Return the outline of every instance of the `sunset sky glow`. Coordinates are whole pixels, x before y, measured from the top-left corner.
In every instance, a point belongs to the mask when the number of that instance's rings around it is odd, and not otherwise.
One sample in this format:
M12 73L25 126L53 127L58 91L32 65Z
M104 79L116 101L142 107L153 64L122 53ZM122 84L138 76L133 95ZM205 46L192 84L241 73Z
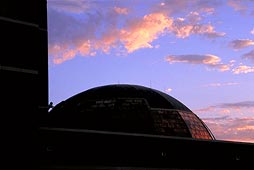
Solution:
M48 10L48 45L49 67L49 101L56 104L76 94L94 87L111 84L135 84L153 88L168 94L182 102L203 120L211 130L217 139L222 140L246 142L254 143L254 4L254 0L125 0L47 0Z

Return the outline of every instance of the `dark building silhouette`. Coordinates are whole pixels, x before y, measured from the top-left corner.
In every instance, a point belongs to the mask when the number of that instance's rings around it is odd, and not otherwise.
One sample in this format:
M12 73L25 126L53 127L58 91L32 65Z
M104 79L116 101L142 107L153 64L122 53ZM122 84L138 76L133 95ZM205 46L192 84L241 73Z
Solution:
M210 131L202 121L192 111L179 101L172 97L160 91L142 86L136 85L121 85L109 85L98 87L85 91L66 100L55 106L49 113L50 125L47 126L81 129L97 130L119 132L147 134L170 136L194 138L195 139L214 139L214 138Z
M41 128L40 135L42 143L41 147L42 163L42 169L76 169L123 169L140 170L191 169L217 169L229 163L236 168L240 165L243 169L243 164L238 164L239 159L245 161L245 166L250 164L254 159L251 155L254 151L254 145L247 143L219 141L215 139L210 131L201 119L182 103L169 95L157 90L137 85L119 84L117 85L107 85L93 88L75 95L61 102L55 106L41 124Z
M93 122L87 124L90 128L81 126L82 119L78 120L71 116L68 122L67 117L55 116L62 120L58 122L54 117L50 118L52 112L48 113L48 76L47 31L47 0L0 0L1 49L0 66L1 112L1 122L3 122L1 140L2 169L38 169L49 170L56 169L60 170L83 169L120 169L125 170L133 169L137 170L174 169L217 169L223 166L233 166L239 169L246 169L253 166L254 156L254 147L252 143L229 142L192 137L193 133L180 133L176 132L168 126L164 129L168 134L164 133L154 121L153 117L150 123L137 126L133 129L129 128L129 124L120 124L121 132L116 128L117 120L113 126L94 126ZM163 104L156 101L146 103L143 99L133 100L119 100L128 110L130 105L133 109L139 108L146 109L149 105L151 116L156 104ZM142 131L143 127L150 127L150 134ZM173 113L174 117L184 118L180 113ZM100 100L95 106L108 103ZM189 130L187 122L183 121L182 125ZM55 114L60 107L56 106L54 110ZM183 106L176 106L177 102L172 105L178 108ZM122 133L125 128L130 130ZM75 103L71 98L70 103ZM59 106L66 105L62 102ZM93 102L87 105L93 106ZM162 110L162 115L166 115Z
M38 152L38 140L39 115L43 115L48 110L42 109L48 106L48 65L47 42L47 15L46 0L27 0L23 1L15 0L0 0L0 35L1 39L0 73L0 93L1 98L0 111L2 126L1 143L2 169L35 169L39 166L36 165Z

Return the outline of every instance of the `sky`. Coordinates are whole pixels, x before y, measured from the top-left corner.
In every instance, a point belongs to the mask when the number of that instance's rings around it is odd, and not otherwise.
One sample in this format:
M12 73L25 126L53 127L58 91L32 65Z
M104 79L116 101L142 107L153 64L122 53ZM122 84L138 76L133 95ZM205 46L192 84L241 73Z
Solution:
M254 4L254 0L140 0L47 0L48 36L49 101L55 105L64 100L76 94L94 87L112 84L136 84L159 90L179 100L203 120L212 132L217 140L233 141L254 143Z

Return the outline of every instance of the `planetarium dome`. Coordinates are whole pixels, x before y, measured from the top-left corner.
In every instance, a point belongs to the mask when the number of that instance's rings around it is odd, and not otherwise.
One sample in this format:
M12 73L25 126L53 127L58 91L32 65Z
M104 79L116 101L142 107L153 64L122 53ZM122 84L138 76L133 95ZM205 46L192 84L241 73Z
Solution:
M192 138L197 139L215 140L214 136L202 120L187 107L178 100L163 92L150 88L138 85L120 84L114 85L107 85L93 88L82 92L71 97L66 100L59 103L49 112L48 126L53 127L93 130L116 132L122 132L140 134L145 134Z

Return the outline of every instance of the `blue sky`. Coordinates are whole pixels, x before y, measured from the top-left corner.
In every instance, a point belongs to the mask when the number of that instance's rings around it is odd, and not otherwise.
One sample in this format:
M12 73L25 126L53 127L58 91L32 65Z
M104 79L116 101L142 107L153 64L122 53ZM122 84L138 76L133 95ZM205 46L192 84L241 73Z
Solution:
M49 100L56 104L78 93L97 86L112 84L137 84L156 89L164 92L181 101L202 119L212 131L217 139L222 140L249 142L254 142L254 4L253 0L157 0L146 1L139 0L48 0L48 34L49 78Z

